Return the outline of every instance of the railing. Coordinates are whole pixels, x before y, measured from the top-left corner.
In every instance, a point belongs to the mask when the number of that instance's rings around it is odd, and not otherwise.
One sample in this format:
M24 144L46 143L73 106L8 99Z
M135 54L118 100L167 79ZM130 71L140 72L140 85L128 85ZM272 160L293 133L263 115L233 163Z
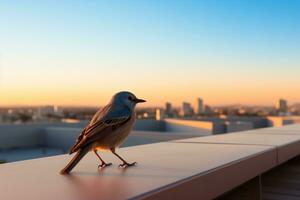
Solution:
M260 129L228 134L180 140L123 148L117 151L129 161L137 161L139 165L126 169L118 168L119 161L110 153L102 153L104 160L113 162L113 166L101 170L97 169L98 161L92 152L88 154L69 176L62 176L58 172L72 157L68 155L57 156L5 164L0 165L0 177L1 199L28 199L32 200L43 199L55 200L66 199L173 199L210 199L218 197L256 177L300 154L300 125L289 125L289 126ZM259 186L257 192L259 193Z

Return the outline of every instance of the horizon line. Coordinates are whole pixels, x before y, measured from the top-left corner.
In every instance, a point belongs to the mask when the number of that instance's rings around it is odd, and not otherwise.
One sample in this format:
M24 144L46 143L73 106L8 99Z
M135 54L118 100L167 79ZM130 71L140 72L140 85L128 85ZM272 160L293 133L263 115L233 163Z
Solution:
M22 104L13 104L11 105L7 104L5 105L0 105L0 108L7 108L26 107L41 107L48 106L67 107L74 107L78 108L82 107L91 108L97 108L105 106L107 104L97 105L89 105L85 104L81 105L61 104L38 104L34 105ZM276 103L272 104L249 104L235 103L231 103L229 104L203 104L213 107L221 107L240 106L261 107L276 107ZM165 107L165 104L161 105L150 105L148 106L144 105L138 107L140 108L158 108ZM167 102L172 104L172 107L182 107L182 105L175 104L175 105L171 102ZM295 103L291 103L289 106L293 105L300 104L300 102L293 102ZM187 103L191 103L192 106L194 104L190 102L189 102Z

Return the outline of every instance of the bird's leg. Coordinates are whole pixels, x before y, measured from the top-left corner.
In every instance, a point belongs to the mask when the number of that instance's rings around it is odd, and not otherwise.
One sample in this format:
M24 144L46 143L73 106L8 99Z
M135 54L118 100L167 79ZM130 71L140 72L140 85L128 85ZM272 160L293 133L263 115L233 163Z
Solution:
M115 148L111 148L111 152L120 159L123 163L118 166L121 167L128 167L133 166L137 164L137 162L129 163L126 161L120 156L115 152Z
M94 152L101 162L101 165L98 166L98 168L102 168L112 165L112 163L107 163L101 158L97 152L96 148L95 150L94 148Z

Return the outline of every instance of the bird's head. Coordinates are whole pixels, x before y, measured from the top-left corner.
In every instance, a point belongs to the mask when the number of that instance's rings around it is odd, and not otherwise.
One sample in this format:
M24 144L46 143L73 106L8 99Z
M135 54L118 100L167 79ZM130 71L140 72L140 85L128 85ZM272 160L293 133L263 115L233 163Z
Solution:
M114 95L112 100L113 102L114 103L120 105L124 105L129 108L133 110L136 105L136 104L146 102L145 100L137 98L135 95L130 92L124 91L120 92L119 92Z

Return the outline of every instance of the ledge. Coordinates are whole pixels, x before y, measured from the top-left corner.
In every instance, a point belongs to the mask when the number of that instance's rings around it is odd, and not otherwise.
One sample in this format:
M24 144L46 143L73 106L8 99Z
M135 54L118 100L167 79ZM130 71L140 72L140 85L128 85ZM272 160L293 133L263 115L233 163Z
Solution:
M176 142L193 143L197 143L202 144L200 143L221 144L229 144L236 145L234 144L245 145L256 145L269 146L273 147L277 149L277 164L280 164L296 156L300 153L300 127L299 125L293 128L293 124L292 127L282 127L282 129L278 128L279 127L274 128L270 128L254 130L237 133L224 134L222 135L208 137L194 138L174 141ZM298 132L296 127L298 127Z
M139 165L126 169L118 168L119 161L111 154L107 152L100 153L106 161L111 161L114 165L103 170L97 171L98 160L92 153L88 154L69 176L63 176L58 173L72 157L68 155L64 155L0 165L0 176L1 198L10 200L21 199L29 199L33 200L42 199L48 200L73 199L157 199L166 198L209 199L217 197L274 167L297 154L298 155L300 151L295 145L300 141L300 135L288 135L260 133L254 134L240 132L231 134L181 140L118 149L118 152L129 161L137 161ZM300 132L300 126L293 126L291 130Z

